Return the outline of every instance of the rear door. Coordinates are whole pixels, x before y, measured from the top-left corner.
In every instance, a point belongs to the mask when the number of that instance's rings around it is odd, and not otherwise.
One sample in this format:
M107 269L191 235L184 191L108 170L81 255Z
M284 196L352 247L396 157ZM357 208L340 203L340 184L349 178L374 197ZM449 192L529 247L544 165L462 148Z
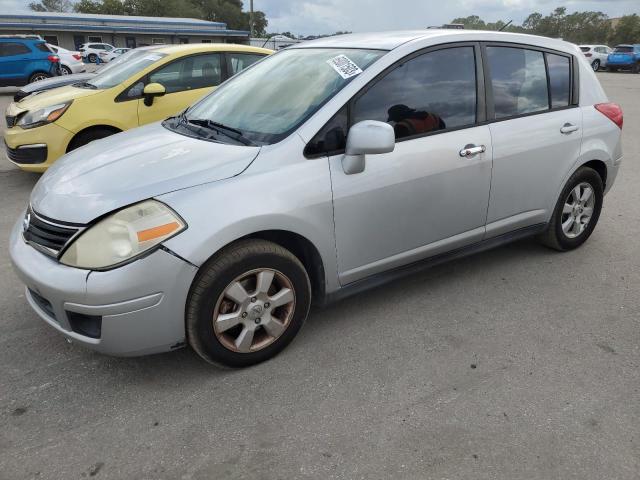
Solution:
M474 44L460 44L421 51L400 62L372 83L350 103L349 108L340 113L318 134L326 149L335 150L335 144L346 135L346 127L339 127L349 119L351 125L366 120L378 120L392 125L396 135L395 149L392 153L366 156L366 169L360 174L346 175L342 167L343 151L331 152L329 158L334 198L335 231L340 280L343 285L359 279L478 241L483 237L489 195L491 172L491 140L488 126L484 124L484 89L479 46ZM479 153L463 157L460 152L470 145L478 147Z
M23 43L19 42L13 42L9 41L0 43L0 81L5 85L16 85L25 83L31 73L29 70L29 65L35 57L30 48Z
M162 84L166 90L165 96L155 98L152 105L148 106L142 97L138 100L138 117L140 125L164 119L177 113L193 103L211 91L221 83L225 75L226 68L221 53L208 53L183 57L165 65L148 75L145 84L154 83Z
M580 154L582 134L582 117L577 98L577 79L574 75L574 63L571 55L528 47L515 47L511 44L486 44L483 48L488 99L488 111L493 148L493 173L487 223L487 237L495 236L522 227L548 222L555 204L561 185Z

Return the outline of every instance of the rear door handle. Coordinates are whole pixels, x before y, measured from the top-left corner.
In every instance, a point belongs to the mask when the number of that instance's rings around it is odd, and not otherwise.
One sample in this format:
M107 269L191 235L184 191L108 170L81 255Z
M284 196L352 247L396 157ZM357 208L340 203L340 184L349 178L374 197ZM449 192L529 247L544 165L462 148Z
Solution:
M562 128L561 126L560 132L563 134L569 134L578 130L579 130L579 127L570 123L565 123Z
M473 144L467 144L461 151L460 149L459 155L464 158L470 158L475 156L486 151L486 147L483 145L477 146Z

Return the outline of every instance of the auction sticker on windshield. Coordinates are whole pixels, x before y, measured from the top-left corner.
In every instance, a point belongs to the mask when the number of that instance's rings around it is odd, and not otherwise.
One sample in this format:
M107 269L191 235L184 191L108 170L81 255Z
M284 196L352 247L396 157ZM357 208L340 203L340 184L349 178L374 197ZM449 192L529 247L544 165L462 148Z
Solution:
M336 72L342 76L342 78L347 79L358 75L363 72L354 62L345 55L339 55L335 57L327 61L327 62Z

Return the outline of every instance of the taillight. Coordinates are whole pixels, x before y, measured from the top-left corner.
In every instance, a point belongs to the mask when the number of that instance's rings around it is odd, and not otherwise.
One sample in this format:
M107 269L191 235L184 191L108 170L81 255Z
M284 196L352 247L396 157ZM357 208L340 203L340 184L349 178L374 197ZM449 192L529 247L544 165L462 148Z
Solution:
M79 54L74 54L72 55L74 59L79 60L83 59L81 58L83 57Z
M590 57L593 55L590 53L585 53L585 57Z
M603 103L594 105L596 109L608 118L614 123L622 130L623 124L623 113L622 109L618 104L612 103Z
M47 57L50 62L55 63L59 62L59 57L55 55L50 55Z

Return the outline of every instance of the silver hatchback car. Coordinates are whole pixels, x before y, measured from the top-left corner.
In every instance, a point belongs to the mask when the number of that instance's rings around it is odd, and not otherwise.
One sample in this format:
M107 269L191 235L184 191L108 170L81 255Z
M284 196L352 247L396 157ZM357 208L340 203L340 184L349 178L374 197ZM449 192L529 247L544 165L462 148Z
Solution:
M614 183L622 157L621 146L622 111L610 102L578 47L558 40L518 34L443 30L423 31L345 35L295 45L259 62L174 118L97 141L65 156L44 175L33 190L28 208L12 230L10 250L15 269L26 285L27 300L41 318L71 341L113 355L145 355L190 345L207 361L237 368L265 360L282 350L300 330L312 303L324 304L414 270L533 235L561 252L579 247L592 234L600 214L604 196Z

